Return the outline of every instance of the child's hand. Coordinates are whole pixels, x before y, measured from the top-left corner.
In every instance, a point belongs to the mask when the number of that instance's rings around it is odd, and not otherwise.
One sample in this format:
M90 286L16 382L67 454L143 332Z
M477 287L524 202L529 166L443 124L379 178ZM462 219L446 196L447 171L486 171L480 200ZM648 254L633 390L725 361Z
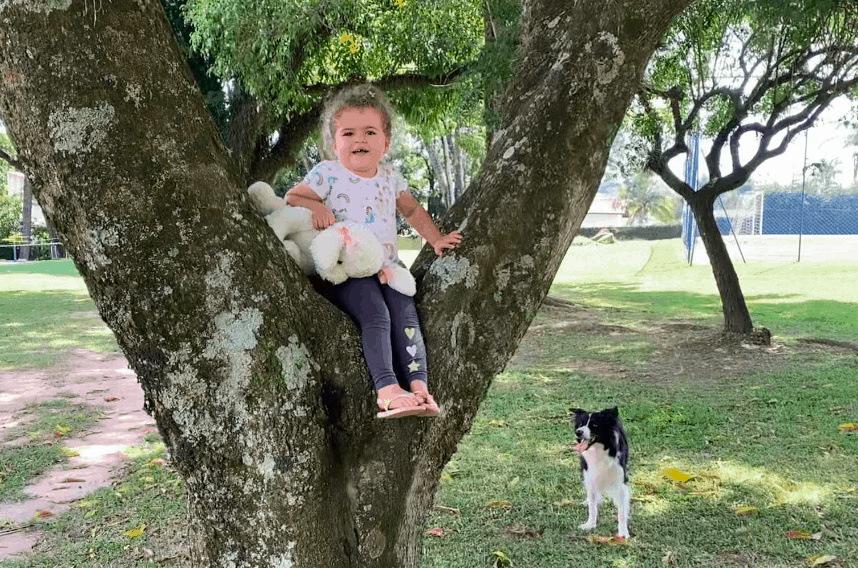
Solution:
M322 205L319 205L313 209L312 222L314 229L321 231L335 223L335 218L331 211Z
M437 255L442 255L445 249L451 249L457 247L461 240L461 235L457 231L453 231L440 239L432 246Z

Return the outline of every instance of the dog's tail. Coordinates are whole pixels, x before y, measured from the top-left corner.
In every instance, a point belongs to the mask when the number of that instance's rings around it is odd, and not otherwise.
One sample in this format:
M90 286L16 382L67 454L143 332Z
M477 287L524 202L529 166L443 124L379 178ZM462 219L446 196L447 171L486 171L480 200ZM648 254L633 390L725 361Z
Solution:
M263 217L268 215L277 210L282 208L286 205L284 200L276 196L272 187L266 183L261 181L257 181L248 188L248 193L255 208Z

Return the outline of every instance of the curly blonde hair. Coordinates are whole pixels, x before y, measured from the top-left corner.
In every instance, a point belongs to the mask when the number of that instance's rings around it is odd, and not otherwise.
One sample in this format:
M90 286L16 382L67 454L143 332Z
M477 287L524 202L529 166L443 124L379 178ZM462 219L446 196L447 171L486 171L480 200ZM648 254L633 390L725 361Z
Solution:
M343 88L326 99L320 119L321 124L320 131L322 142L320 152L325 159L335 159L336 157L332 150L334 139L335 126L334 121L345 108L373 108L381 114L383 131L392 146L394 115L393 107L386 98L382 90L372 84L366 83Z

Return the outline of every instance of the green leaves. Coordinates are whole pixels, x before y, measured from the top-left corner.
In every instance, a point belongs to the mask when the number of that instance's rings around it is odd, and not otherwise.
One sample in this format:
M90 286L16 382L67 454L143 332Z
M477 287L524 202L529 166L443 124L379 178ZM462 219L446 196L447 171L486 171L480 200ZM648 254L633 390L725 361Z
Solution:
M212 57L215 63L213 69L222 79L239 78L250 93L263 103L285 112L305 109L313 97L300 88L318 84L335 85L354 77L372 79L392 74L413 73L432 75L445 73L474 58L482 47L484 27L481 2L457 0L426 2L401 0L188 0L187 15L195 29L192 36L192 48Z

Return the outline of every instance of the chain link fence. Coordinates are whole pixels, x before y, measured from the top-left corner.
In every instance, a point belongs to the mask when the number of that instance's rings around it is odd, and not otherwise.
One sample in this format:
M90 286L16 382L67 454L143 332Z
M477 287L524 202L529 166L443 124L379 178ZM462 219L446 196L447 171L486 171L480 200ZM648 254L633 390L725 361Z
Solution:
M28 244L0 244L0 262L5 261L17 262L20 261L32 261L51 260L65 258L67 257L64 245L60 242L56 241L34 241Z
M858 260L858 187L854 193L843 193L836 195L809 195L801 192L757 190L745 187L717 199L715 206L715 218L733 262L782 261L800 262L805 261ZM687 205L683 214L683 239L690 263L697 264L709 262Z
M806 176L787 186L765 181L735 190L721 196L715 202L715 218L733 263L763 262L767 261L790 262L858 261L858 182L845 187L836 183L831 176ZM709 262L690 209L684 204L682 216L682 238L689 264L705 264ZM699 146L696 137L692 141L692 157L686 162L685 179L694 188L699 186ZM803 166L806 173L825 169L826 159L822 159ZM858 178L858 152L856 154L855 178ZM827 165L830 172L832 162L828 160ZM794 167L793 163L782 167Z

